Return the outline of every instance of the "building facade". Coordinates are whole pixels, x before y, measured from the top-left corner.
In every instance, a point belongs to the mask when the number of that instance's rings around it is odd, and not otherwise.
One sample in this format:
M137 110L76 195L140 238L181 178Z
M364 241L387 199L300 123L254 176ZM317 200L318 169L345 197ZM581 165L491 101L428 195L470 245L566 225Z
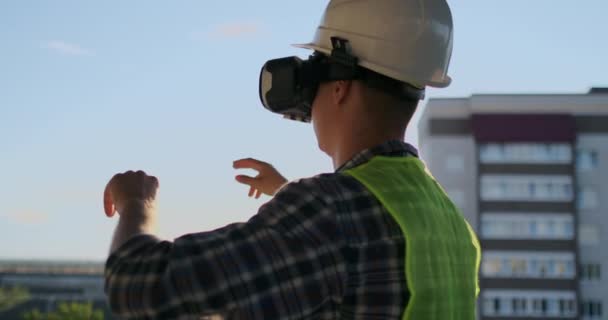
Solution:
M608 91L600 88L585 94L551 95L474 95L469 98L429 100L419 123L420 153L432 172L478 233L483 250L480 277L479 318L484 319L514 319L531 318L554 319L608 319L608 313L603 310L608 305L608 250L602 246L608 238Z

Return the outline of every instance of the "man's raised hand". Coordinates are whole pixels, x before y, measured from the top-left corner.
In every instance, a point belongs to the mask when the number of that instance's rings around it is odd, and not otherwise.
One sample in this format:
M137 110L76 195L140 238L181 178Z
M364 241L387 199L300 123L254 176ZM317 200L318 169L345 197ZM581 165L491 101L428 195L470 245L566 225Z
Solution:
M159 182L157 178L153 176L148 176L145 172L141 171L134 172L129 171L114 175L105 187L103 200L105 213L108 217L112 217L116 212L123 213L126 207L132 205L142 206L142 208L150 209L154 209L156 204L156 196L159 186Z
M256 199L260 197L262 193L271 196L275 194L282 186L288 182L273 166L265 162L250 158L234 161L233 166L236 169L252 169L258 171L258 175L254 177L243 175L238 175L234 178L240 183L250 186L249 197L255 196Z

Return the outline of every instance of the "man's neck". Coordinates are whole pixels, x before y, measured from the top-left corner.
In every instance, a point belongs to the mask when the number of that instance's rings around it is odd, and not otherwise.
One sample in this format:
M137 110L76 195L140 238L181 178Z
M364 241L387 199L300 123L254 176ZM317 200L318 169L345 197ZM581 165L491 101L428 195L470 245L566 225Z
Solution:
M331 156L332 158L334 169L341 168L347 161L351 160L354 156L363 151L391 140L398 140L403 141L405 136L405 132L400 133L386 134L358 136L351 136L339 144Z

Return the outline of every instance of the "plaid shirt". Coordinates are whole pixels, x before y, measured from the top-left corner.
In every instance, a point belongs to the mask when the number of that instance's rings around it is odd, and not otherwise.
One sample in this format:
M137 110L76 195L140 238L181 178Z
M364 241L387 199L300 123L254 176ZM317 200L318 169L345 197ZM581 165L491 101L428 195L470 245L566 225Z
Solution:
M122 319L197 319L203 316L219 315L226 319L400 319L409 299L404 269L405 243L401 229L377 199L355 179L340 172L359 166L378 155L399 157L417 155L417 150L402 141L390 141L359 153L335 172L288 183L247 222L234 224L212 231L185 235L172 241L163 241L151 235L140 235L132 237L108 258L105 271L106 291L112 311Z

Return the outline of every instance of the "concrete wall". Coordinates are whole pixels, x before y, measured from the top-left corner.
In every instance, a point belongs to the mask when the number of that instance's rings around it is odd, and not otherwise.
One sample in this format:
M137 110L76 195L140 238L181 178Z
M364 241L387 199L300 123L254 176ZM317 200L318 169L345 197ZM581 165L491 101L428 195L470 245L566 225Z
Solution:
M468 136L429 136L421 137L421 157L425 162L436 179L444 188L461 210L463 214L476 231L478 226L477 217L478 204L477 201L477 168L476 161L477 157L475 144L472 137Z
M604 310L608 305L608 251L604 248L608 240L608 134L596 134L594 135L579 135L577 143L579 149L591 149L598 152L598 167L590 171L579 171L577 174L578 183L579 187L590 186L594 188L598 193L598 198L599 202L596 209L579 211L579 224L584 225L592 225L599 227L599 241L597 245L580 245L580 258L581 264L590 263L602 263L601 280L597 280L589 281L581 280L581 300L603 300Z

